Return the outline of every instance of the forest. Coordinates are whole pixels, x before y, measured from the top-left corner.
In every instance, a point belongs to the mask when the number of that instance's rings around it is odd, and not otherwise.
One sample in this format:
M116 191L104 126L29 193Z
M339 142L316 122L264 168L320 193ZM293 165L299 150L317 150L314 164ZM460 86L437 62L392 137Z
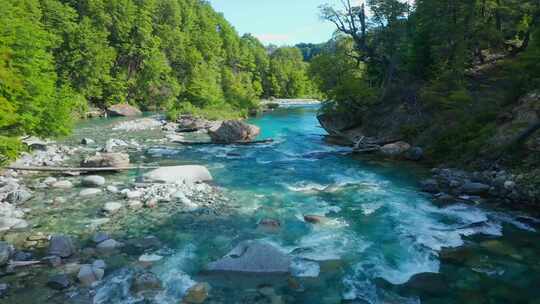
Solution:
M335 37L324 45L320 55L311 60L310 75L327 98L324 112L341 114L351 121L366 125L372 122L371 130L390 129L397 117L403 118L393 131L394 136L423 145L434 159L446 161L478 159L481 153L495 155L509 151L493 152L493 138L512 117L508 116L524 96L538 88L540 79L540 2L531 0L418 0L412 5L396 0L369 0L359 6L348 0L337 6L321 6L321 18L334 24L336 29ZM539 121L534 126L517 137L522 143L540 127ZM508 144L498 142L495 146Z
M291 47L277 48L270 54L258 39L248 34L240 37L233 27L204 0L24 0L18 1L0 0L0 118L0 153L12 159L22 147L18 138L23 135L35 135L43 137L53 137L68 134L73 122L90 107L105 108L111 104L128 103L146 110L166 110L170 116L188 112L218 118L243 117L257 107L258 99L273 97L300 97L314 94L314 89L307 75L307 67L299 49Z

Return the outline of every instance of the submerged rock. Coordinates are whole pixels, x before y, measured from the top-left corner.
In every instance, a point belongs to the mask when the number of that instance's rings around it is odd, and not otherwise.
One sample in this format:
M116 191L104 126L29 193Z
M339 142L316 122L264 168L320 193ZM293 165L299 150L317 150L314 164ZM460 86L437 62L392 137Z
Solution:
M161 282L157 275L152 272L147 271L147 272L140 273L136 275L132 286L132 290L136 293L152 290L158 290L162 288Z
M210 289L210 285L207 283L198 283L193 286L187 290L186 294L183 300L185 304L186 303L195 304L199 304L204 303L207 298L208 298Z
M101 193L102 191L101 189L95 188L87 188L89 189L85 189L81 191L80 190L79 196L84 197L93 196Z
M289 269L291 264L291 258L276 248L269 244L256 241L245 241L236 246L231 252L224 257L207 265L207 270L213 272L233 272L248 273L271 274L282 274L289 273Z
M260 128L256 126L248 124L244 122L237 120L232 120L228 121L224 121L219 125L208 129L208 134L211 138L213 142L222 143L247 142L254 140L260 133Z
M75 252L75 247L72 240L69 236L61 235L53 235L50 240L48 252L49 255L55 255L60 257L65 258L72 256Z
M103 209L106 213L113 214L117 212L121 209L123 208L123 204L118 202L108 202L104 205Z
M7 263L14 252L14 247L11 245L5 242L0 242L0 266L2 266L6 264Z
M96 175L91 175L83 178L81 181L82 186L89 187L99 187L104 185L106 181L104 177Z
M182 166L164 167L156 169L147 173L145 177L153 181L167 183L186 183L191 184L195 183L202 182L212 181L212 176L206 167L202 166L194 165L189 166Z
M258 224L258 229L267 232L276 232L280 230L281 228L281 223L276 219L264 218L266 219L262 219Z
M82 265L77 276L77 278L82 285L85 286L90 286L96 282L101 280L103 278L104 274L104 269L96 267L94 267L91 265Z
M53 289L58 290L62 290L70 287L71 283L70 277L65 274L58 274L50 277L49 278L47 282L47 286Z
M307 222L314 224L320 224L325 222L326 220L327 222L327 218L323 216L313 215L304 215L304 220Z
M73 187L73 185L70 181L64 180L60 181L58 181L53 183L51 186L54 188L64 189L68 189Z
M140 110L135 107L128 104L117 104L111 106L107 108L107 111L108 115L113 116L118 116L131 117L141 115L142 113Z

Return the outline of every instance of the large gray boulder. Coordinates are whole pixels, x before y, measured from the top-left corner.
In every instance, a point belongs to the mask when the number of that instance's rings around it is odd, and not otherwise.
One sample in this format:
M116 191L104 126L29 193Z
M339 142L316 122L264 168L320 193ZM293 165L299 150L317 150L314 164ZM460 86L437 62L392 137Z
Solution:
M58 256L65 258L72 256L75 252L75 247L70 237L63 235L53 235L50 240L48 252L49 255L53 255Z
M116 168L128 167L130 163L129 155L124 153L98 153L93 156L85 158L81 163L81 167L88 168L103 168L107 167Z
M197 165L190 165L186 166L180 166L162 167L151 171L146 174L145 177L150 180L157 182L168 183L186 183L190 184L195 183L212 181L212 176L206 167Z
M225 256L217 261L212 262L207 265L207 270L211 272L228 272L247 273L270 274L284 274L289 273L292 260L289 256L271 245L266 243L255 241L246 241L241 243Z
M115 104L117 105L113 105L106 109L109 116L118 116L131 117L140 115L143 113L138 109L128 104Z
M229 121L224 121L219 125L212 127L208 130L208 134L211 138L213 142L221 143L248 142L254 140L260 133L260 128L256 126L248 124L244 122L237 120L231 120Z

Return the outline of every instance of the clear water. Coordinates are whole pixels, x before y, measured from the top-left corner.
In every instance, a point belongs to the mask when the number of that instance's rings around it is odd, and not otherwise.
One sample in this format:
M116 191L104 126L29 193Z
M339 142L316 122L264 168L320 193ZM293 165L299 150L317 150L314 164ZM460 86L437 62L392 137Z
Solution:
M208 167L230 203L228 210L221 213L198 212L194 213L162 214L158 220L144 220L152 215L139 214L133 219L118 222L118 229L127 234L153 234L163 240L167 248L159 252L167 257L153 269L165 283L166 290L155 297L155 303L175 303L195 281L212 280L211 302L219 303L300 303L533 303L540 295L540 238L536 231L539 222L509 212L461 204L438 208L428 196L418 191L417 184L424 171L410 164L383 162L350 155L346 148L327 145L322 138L323 132L316 119L317 106L300 106L280 109L249 121L263 128L260 138L273 138L275 143L253 146L203 146L183 147L155 142L159 132L153 131L121 133L101 132L97 139L103 141L111 136L138 140L142 145L140 151L133 151L134 162L163 165L182 164L202 164ZM205 264L224 255L242 240L260 240L268 242L298 258L295 270L297 277L268 281L242 277L207 277L200 274ZM130 273L112 272L98 291L98 303L136 303L137 298L118 291L123 290ZM92 206L101 204L106 199L93 198L83 211L77 207L78 220L68 221L66 215L54 222L55 229L82 230L85 222L79 219L95 217ZM435 290L426 283L416 288L398 288L417 273L438 273L446 280L445 291ZM72 140L77 141L84 136L96 137L96 130L107 130L112 122L105 120L97 120L81 124ZM279 219L282 228L273 234L258 229L258 222L265 218ZM451 262L441 261L443 248L463 248ZM302 217L307 214L325 216L329 220L319 225L307 224ZM277 293L274 297L261 296L256 290L262 285L271 284ZM121 183L134 179L132 174L111 176Z

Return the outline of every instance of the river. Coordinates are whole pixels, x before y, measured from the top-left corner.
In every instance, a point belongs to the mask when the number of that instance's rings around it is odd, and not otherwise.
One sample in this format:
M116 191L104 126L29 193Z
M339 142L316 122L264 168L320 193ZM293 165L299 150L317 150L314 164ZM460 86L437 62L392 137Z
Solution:
M389 162L349 154L349 149L326 144L323 140L324 131L316 120L317 105L285 107L249 120L263 129L260 138L273 138L273 143L250 146L182 146L152 142L147 138L158 137L154 131L116 133L105 131L112 123L108 120L94 120L79 125L69 142L75 143L85 136L103 140L113 135L126 140L146 138L143 144L132 152L134 163L158 165L201 164L208 167L228 202L227 212L212 212L163 214L159 221L146 221L143 215L118 224L125 235L155 235L165 243L158 253L166 257L151 269L162 279L165 290L154 298L155 303L175 303L194 282L208 279L200 274L206 264L225 255L238 243L245 240L258 240L269 244L294 257L293 277L270 283L271 294L260 292L261 284L241 276L213 278L210 303L492 303L533 303L540 295L537 285L540 281L540 237L536 231L538 221L520 214L465 204L435 205L430 196L419 191L417 185L426 170L409 163ZM136 303L140 300L125 289L130 274L113 262L103 284L97 287L96 303ZM60 218L40 222L42 226L74 234L85 225L81 218L94 216L93 208L108 199L100 198ZM281 226L271 231L262 229L257 225L263 219L277 219ZM137 172L107 178L120 182L135 179ZM303 219L305 215L324 216L321 224L310 224ZM422 273L433 273L427 279L415 276Z

